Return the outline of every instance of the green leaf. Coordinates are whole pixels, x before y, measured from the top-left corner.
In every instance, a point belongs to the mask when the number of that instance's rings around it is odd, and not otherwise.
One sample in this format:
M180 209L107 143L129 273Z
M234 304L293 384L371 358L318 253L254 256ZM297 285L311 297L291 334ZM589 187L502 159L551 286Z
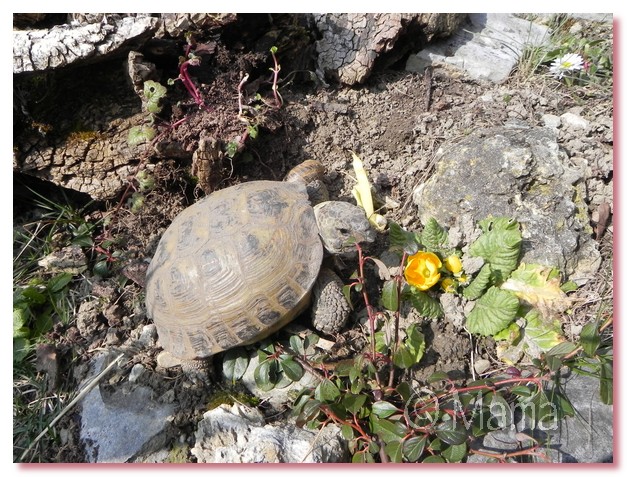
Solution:
M453 445L447 448L442 452L442 456L450 463L454 463L461 462L467 453L467 446L465 442L457 445Z
M386 419L382 419L371 413L370 418L372 426L372 432L376 434L387 444L401 440L405 437L407 430L405 426L399 421L391 421Z
M39 291L37 287L33 286L28 286L20 291L16 300L14 300L14 303L18 303L24 301L30 305L41 305L46 303L47 299L45 295Z
M314 396L317 400L322 401L330 402L336 400L340 395L340 391L336 385L329 379L323 379L318 385L315 390Z
M446 463L446 461L443 457L436 455L430 455L423 460L422 463Z
M566 293L574 291L578 289L578 285L575 282L571 281L567 281L560 286L561 290Z
M401 441L395 441L391 442L385 446L385 452L388 457L390 462L395 463L401 463L403 455L403 447Z
M14 338L13 341L13 362L18 363L22 362L28 355L30 351L31 345L29 340L24 338Z
M414 254L418 251L419 247L416 234L411 232L406 231L399 225L392 221L388 221L390 247L390 251L405 252L410 255Z
M528 397L532 395L532 390L527 387L528 386L524 386L520 385L522 386L517 386L510 389L510 392L518 396L524 397Z
M579 337L581 345L586 355L590 357L594 357L599 346L601 342L601 338L598 332L597 324L593 322L585 324L582 329Z
M388 280L384 282L381 297L381 305L388 310L394 312L398 310L399 304L399 299L398 286L396 280Z
M470 246L469 253L473 256L478 256L482 258L491 265L492 270L496 275L497 283L504 281L517 266L521 248L522 238L519 225L515 220L504 218L489 218L483 220L479 224L484 233Z
M348 412L354 414L358 414L362 409L367 399L367 395L363 394L357 394L347 393L342 399L342 404Z
M404 290L404 296L409 298L412 305L420 315L430 318L437 318L443 315L443 310L439 301L428 294L415 288L410 286Z
M403 369L407 369L420 361L424 355L425 347L425 339L423 334L417 328L416 324L412 324L407 329L406 333L407 335L404 341L392 358L395 365Z
M281 356L280 360L280 364L283 371L286 377L295 382L300 380L304 374L304 371L301 365L297 362L290 356Z
M144 126L135 126L130 129L128 134L127 141L129 145L134 146L144 143L149 143L156 136L156 132L154 128L148 126L142 125Z
M467 317L466 326L471 333L486 336L494 335L509 325L515 319L519 304L518 299L510 292L491 287L476 303L474 307Z
M229 350L225 353L223 361L223 374L226 379L233 382L241 378L248 367L249 361L249 357L243 348L237 347Z
M559 319L544 319L538 310L532 308L525 316L526 324L524 330L524 337L526 342L531 342L541 350L547 352L559 344L565 341L561 331L561 324Z
M491 267L489 263L485 263L482 267L479 272L476 276L471 282L463 291L463 296L470 300L475 300L479 298L483 294L490 284L492 277L492 271Z
M419 237L420 242L427 250L434 251L441 251L446 246L448 239L448 234L439 224L436 219L432 217L426 223L422 232Z
M28 338L30 334L30 330L28 329L27 324L29 320L31 315L27 307L23 306L18 307L13 307L13 338Z
M304 340L297 335L292 335L289 340L290 346L293 351L299 355L304 356L305 354Z
M372 413L373 413L380 418L386 418L394 414L399 412L400 410L390 403L386 401L375 401L372 406Z
M276 376L274 371L272 368L273 361L267 360L261 362L255 369L254 374L254 379L257 386L260 390L265 391L269 391L275 387L275 382Z
M444 421L436 426L436 436L448 445L458 445L466 442L467 436L467 432L463 425L455 420L451 419L451 420Z
M341 427L341 433L345 440L352 440L354 437L354 430L351 426L347 424L343 424Z
M489 405L489 410L496 427L502 429L511 425L513 420L513 412L507 401L500 394L492 394Z
M428 436L426 435L420 436L412 437L404 441L403 446L403 453L407 461L412 462L417 462L424 450L425 446L428 441Z
M601 364L600 373L600 396L603 403L609 405L613 405L613 366L610 362L605 362Z
M555 346L549 350L546 354L548 356L562 357L571 353L577 348L572 342L565 341Z
M146 110L150 113L157 114L161 111L162 107L160 104L161 99L166 95L167 91L166 87L157 82L150 80L144 82L144 96L146 100Z

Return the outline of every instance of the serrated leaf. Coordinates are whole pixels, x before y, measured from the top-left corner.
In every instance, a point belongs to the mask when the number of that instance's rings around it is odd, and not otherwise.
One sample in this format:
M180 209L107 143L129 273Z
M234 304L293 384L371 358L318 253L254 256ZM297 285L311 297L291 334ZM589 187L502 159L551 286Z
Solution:
M372 404L372 412L380 418L386 418L400 411L392 404L386 401L377 401Z
M585 324L582 329L579 337L580 343L586 355L590 357L594 356L601 342L601 339L597 328L597 324L593 322Z
M390 246L390 251L405 252L409 255L412 255L419 251L419 246L416 234L405 230L399 225L397 223L390 221L388 225Z
M333 401L340 396L340 391L336 385L329 379L323 379L318 385L315 390L314 395L316 399L320 401L324 401L328 402Z
M304 374L302 366L291 357L287 356L286 358L282 356L280 360L280 364L284 374L288 378L292 381L296 382L300 380Z
M549 278L553 270L552 268L540 265L522 263L517 269L513 271L510 277L501 285L501 289L513 292L522 302L537 308L543 315L547 319L560 314L570 306L570 300L565 293L560 287L560 280L559 276Z
M520 253L522 240L522 236L517 222L503 218L497 219L486 219L479 224L484 232L469 248L469 253L473 256L477 256L481 257L490 264L498 282L504 281L517 266Z
M430 318L437 318L443 315L443 310L439 301L428 294L413 287L409 286L404 292L404 296L408 297L412 305L420 315Z
M241 378L248 367L249 361L249 357L243 348L240 347L236 348L232 348L225 353L223 361L223 374L226 379L233 382Z
M524 330L524 340L529 344L545 352L550 350L565 340L565 338L562 334L561 329L561 324L558 319L548 320L543 318L538 310L532 309L525 315L526 324Z
M13 362L18 363L22 362L28 355L30 351L30 340L23 338L14 338L13 341Z
M399 296L397 282L394 280L389 280L384 283L381 296L381 305L388 310L394 312L398 310L399 304Z
M483 294L490 284L492 277L492 270L489 263L485 263L481 268L479 272L466 288L463 291L463 296L470 300L475 300L479 298Z
M494 335L505 328L515 319L519 304L518 299L510 292L491 287L479 300L477 300L475 306L468 315L466 321L466 327L471 333L486 336Z
M466 442L467 436L467 432L463 425L455 420L451 419L452 420L444 421L436 426L436 436L448 445L458 445Z
M425 225L423 230L420 234L419 239L420 243L428 250L433 251L440 251L446 246L448 239L448 234L439 224L435 218L431 217Z
M442 452L442 456L450 463L456 463L461 462L467 453L467 446L465 442L457 445L453 445L449 447Z
M428 441L428 436L424 435L425 436L420 436L412 437L404 441L403 446L403 453L407 461L412 462L417 462L424 450L425 446Z

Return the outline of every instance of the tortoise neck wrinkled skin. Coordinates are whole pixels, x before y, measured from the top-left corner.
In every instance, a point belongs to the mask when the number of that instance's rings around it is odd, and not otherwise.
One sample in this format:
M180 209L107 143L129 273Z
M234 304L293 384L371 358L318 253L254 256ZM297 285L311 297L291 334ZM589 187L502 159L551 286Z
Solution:
M347 202L327 201L315 206L314 211L321 239L326 251L335 255L344 255L351 254L356 251L355 243L372 243L375 239L376 233L370 226L363 209Z

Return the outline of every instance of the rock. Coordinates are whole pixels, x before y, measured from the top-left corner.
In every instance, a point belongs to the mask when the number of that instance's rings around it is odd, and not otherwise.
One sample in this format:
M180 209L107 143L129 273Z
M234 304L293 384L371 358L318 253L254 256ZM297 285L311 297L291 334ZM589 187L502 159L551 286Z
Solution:
M448 39L431 45L416 54L409 57L406 64L407 71L422 73L428 65L448 65L464 71L473 79L486 80L496 83L502 83L507 79L526 47L546 44L550 38L548 28L506 13L473 13L468 15L470 24Z
M587 130L589 127L589 122L580 116L570 112L568 112L561 115L560 118L561 122L564 127L569 127L576 130Z
M530 440L525 440L525 435L534 437L542 444L536 453L543 453L551 463L602 463L613 462L613 406L603 404L599 397L599 379L594 377L574 374L562 381L562 389L575 411L575 416L568 416L560 421L547 421L535 425L528 417L522 418L516 407L511 408L516 421L504 429L492 431L474 443L472 448L485 450L497 454L520 449L520 446L530 447L535 444ZM481 455L473 454L468 459L468 463L486 463L494 460Z
M99 386L94 387L82 400L80 439L88 462L95 463L124 463L159 449L166 443L169 426L168 417L174 413L174 405L159 403L153 400L152 392L149 388L122 383L111 393L101 390ZM94 357L92 372L80 386L85 386L95 377L106 364L108 354L104 353Z
M67 273L78 274L84 272L87 268L87 258L79 245L70 245L47 255L38 261L38 265L45 269L47 271L53 273Z
M158 25L158 19L150 17L125 17L111 24L100 22L75 26L70 24L59 25L47 30L13 31L13 74L43 71L89 62L116 54L125 54L133 47L137 48L152 36Z
M390 14L332 13L332 14L313 14L312 16L321 38L315 43L318 54L318 68L323 75L347 85L362 84L370 75L378 58L393 49L401 36L410 31L417 31L416 36L420 35L428 39L438 36L450 35L464 19L466 14L437 14L433 13L423 14L406 14L394 13Z
M600 264L600 255L597 244L592 238L581 173L569 165L565 152L558 147L555 132L547 128L513 127L495 127L478 130L456 143L445 143L436 154L437 170L429 180L414 190L413 199L423 223L433 216L442 225L453 226L470 218L475 223L489 216L505 216L514 218L521 224L523 239L522 261L557 267L568 277L581 285L594 274Z
M285 383L288 385L282 386L276 386L272 389L268 391L261 390L256 384L254 378L254 371L259 363L258 354L255 352L250 355L250 360L246 371L239 382L252 394L271 405L274 409L279 410L283 409L291 403L296 395L303 389L309 387L315 387L318 383L317 378L306 372L300 381Z
M234 406L223 405L205 413L195 433L196 443L191 452L200 463L321 463L344 462L347 456L346 445L338 427L332 424L325 426L321 431L307 431L286 422L280 426L267 425L260 411L235 404Z

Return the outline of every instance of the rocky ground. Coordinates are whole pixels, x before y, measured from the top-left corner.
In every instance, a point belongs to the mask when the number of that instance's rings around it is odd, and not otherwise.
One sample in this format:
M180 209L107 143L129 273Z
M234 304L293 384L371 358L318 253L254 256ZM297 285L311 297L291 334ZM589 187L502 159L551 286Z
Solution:
M200 40L210 52L193 76L208 107L199 109L179 83L156 123L164 131L157 154L146 154L142 146L130 154L127 181L134 188L124 196L100 197L85 209L84 221L95 225L92 246L82 247L90 267L75 275L75 307L70 321L56 323L44 340L54 348L54 367L39 355L42 383L50 372L48 394L72 392L89 374L93 358L104 350L126 350L124 364L100 384L103 395L114 394L116 387L129 385L129 372L137 372L131 383L153 390L156 400L171 411L164 446L176 442L193 446L195 429L214 392L225 383L193 383L177 369L164 370L156 365L157 345L143 302L142 264L150 259L165 228L177 214L207 192L242 182L259 179L280 180L290 168L306 159L319 159L327 169L325 181L333 198L352 201L351 190L354 183L351 150L357 153L364 163L387 218L416 231L422 226L417 206L412 199L413 190L434 174L436 152L481 127L499 126L516 119L532 126L546 126L546 120L569 113L587 123L582 130L562 122L556 127L558 144L571 156L587 160L584 179L590 229L602 259L598 272L577 291L570 322L577 330L597 312L600 302L611 308L613 243L612 196L613 99L611 85L568 86L547 75L527 75L516 71L502 84L470 78L459 70L437 66L425 75L406 71L402 60L376 72L362 85L321 84L320 79L303 73L283 76L295 68L289 51L278 49L279 62L286 65L281 74L282 105L277 106L266 71L274 65L267 53L245 49L251 44L213 33ZM41 84L20 82L24 109L17 113L16 145L30 154L35 125L52 147L57 147L52 136L80 128L91 131L110 130L110 117L141 124L146 115L139 98L122 75L122 59L48 77L54 87L44 102L34 103ZM428 351L419 371L425 376L437 370L460 370L470 376L471 352L494 363L493 345L486 341L473 348L468 337L446 320L425 322ZM42 447L37 460L76 463L94 459L80 434L81 415L78 409L69 412L56 426L55 437ZM60 189L18 172L14 178L14 227L32 227L41 213L34 205L31 189L61 201ZM249 101L258 108L247 114L250 124L258 124L255 139L238 116L238 87L244 70L251 74L246 95L260 94L266 101ZM158 62L157 75L161 82L176 75L176 54L146 57ZM237 154L213 154L212 139L240 148ZM346 331L330 339L341 343L354 337L358 312ZM388 246L386 235L381 235L371 254L380 255ZM142 188L136 172L140 169L149 172L150 184ZM86 195L67 193L75 205L85 206ZM88 137L74 137L79 149L81 140L99 141L98 132ZM595 25L597 35L611 34L611 27ZM18 458L26 442L15 442L14 459ZM102 261L107 271L97 274L92 266ZM204 139L209 154L195 153ZM19 386L14 399L28 399ZM166 125L186 118L178 127L168 129ZM55 237L63 247L68 237ZM182 41L165 45L183 48ZM111 103L118 105L118 111L111 112ZM41 132L48 124L53 132ZM90 94L89 107L83 100Z

